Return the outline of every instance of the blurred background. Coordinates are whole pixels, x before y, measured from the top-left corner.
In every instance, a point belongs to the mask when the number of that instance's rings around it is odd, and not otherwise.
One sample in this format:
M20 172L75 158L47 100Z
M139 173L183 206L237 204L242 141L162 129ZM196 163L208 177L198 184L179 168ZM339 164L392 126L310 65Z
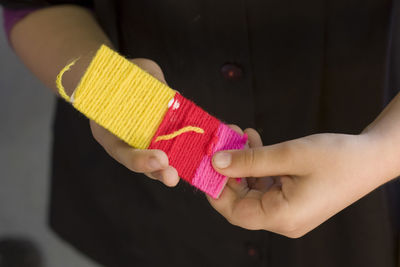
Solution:
M20 243L8 240L22 239L32 241L43 256L44 266L51 267L94 267L98 266L75 250L51 232L47 225L48 190L49 186L51 129L54 97L50 91L46 88L28 71L11 50L2 27L0 27L0 267L10 267L5 264L4 253L11 254L10 250L30 250L30 246L24 245L21 249ZM0 12L0 22L4 21Z

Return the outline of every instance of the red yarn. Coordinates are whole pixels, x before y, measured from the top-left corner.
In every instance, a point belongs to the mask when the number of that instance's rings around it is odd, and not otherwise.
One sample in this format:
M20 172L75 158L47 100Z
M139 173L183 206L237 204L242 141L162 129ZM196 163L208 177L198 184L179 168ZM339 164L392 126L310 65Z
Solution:
M210 115L195 104L181 95L177 93L166 114L162 122L152 140L149 149L162 149L168 156L170 165L176 168L180 177L190 183L194 176L195 172L204 156L209 153L210 144L215 142L213 139L220 123L218 119ZM194 126L203 129L205 133L187 132L169 140L162 140L155 142L158 136L170 134L186 126Z

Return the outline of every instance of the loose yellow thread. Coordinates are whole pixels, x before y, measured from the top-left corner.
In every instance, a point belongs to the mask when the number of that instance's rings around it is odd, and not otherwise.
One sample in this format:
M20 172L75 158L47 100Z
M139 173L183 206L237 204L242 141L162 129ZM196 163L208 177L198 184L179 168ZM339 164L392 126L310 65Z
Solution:
M71 98L66 94L65 89L62 84L62 79L63 75L66 71L70 70L71 66L73 66L79 58L77 58L63 68L57 76L56 81L57 88L59 89L59 93L61 97L65 99L66 101L70 102L71 100Z
M75 91L74 96L73 106L87 117L105 128L133 147L141 149L148 148L152 139L163 119L168 109L168 102L174 97L176 92L116 52L104 45L102 45L96 53ZM66 95L61 83L62 74L72 66L74 62L69 64L60 72L57 84L60 91L60 95L69 100L71 99Z
M170 134L166 135L158 136L155 141L156 142L163 140L169 140L174 138L184 133L188 132L193 131L197 133L202 134L204 133L204 130L202 128L191 126L187 126L185 127L180 129Z

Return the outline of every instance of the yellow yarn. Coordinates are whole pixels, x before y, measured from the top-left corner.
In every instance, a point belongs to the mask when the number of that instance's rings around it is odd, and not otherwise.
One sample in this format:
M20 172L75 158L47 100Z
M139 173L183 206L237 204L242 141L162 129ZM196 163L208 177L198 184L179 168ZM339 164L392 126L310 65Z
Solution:
M70 98L66 93L64 88L62 84L62 80L63 74L71 68L71 66L73 66L79 58L77 58L63 68L57 76L56 81L57 88L59 89L59 93L61 97L63 97L66 101L70 102L71 99Z
M163 140L169 140L174 138L184 133L188 132L193 131L197 133L202 134L204 133L204 130L201 128L193 126L186 126L170 134L166 135L158 136L155 141L156 142Z
M89 118L93 120L133 147L144 149L148 147L168 108L168 102L175 96L175 91L120 55L104 45L102 45L91 62L74 93L74 99L73 106ZM62 74L73 64L68 65L59 73L60 81L57 85L60 91L60 95L66 94L65 93L61 83Z

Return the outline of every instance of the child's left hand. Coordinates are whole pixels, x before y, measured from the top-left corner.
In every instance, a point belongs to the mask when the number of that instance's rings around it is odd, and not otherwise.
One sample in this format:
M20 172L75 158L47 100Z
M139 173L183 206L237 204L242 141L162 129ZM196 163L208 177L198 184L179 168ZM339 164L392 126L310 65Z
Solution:
M269 146L263 146L260 137L256 131L252 129L245 130L249 137L250 148L244 150L219 152L214 155L213 160L214 168L220 173L229 177L250 177L239 182L231 178L218 200L208 197L210 204L231 223L249 229L263 229L294 238L300 237L316 227L343 209L395 176L387 171L386 162L382 157L379 149L372 137L367 134L355 135L333 134L318 134Z

